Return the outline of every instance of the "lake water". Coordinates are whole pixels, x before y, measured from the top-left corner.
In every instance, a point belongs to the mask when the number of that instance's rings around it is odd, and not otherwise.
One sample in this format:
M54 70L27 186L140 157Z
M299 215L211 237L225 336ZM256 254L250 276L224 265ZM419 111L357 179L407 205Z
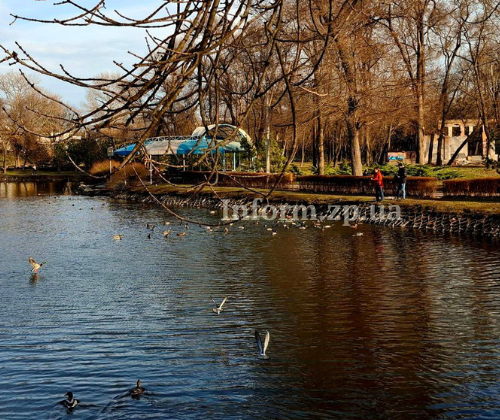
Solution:
M56 195L49 185L0 184L0 419L31 419L429 419L500 418L500 254L497 240L434 235L418 231L360 225L361 237L338 222L330 229L282 229L272 237L262 223L244 222L245 230L232 226L229 233L211 232L192 223L187 230L157 207L117 202L102 198ZM270 331L269 360L259 359L253 330ZM57 404L71 390L81 403L71 414ZM215 221L217 217L203 210L179 210L192 218ZM132 399L128 393L139 377L147 391L139 400ZM218 301L228 295L225 312L213 314L211 296ZM34 278L27 257L47 262ZM170 227L172 234L167 240L160 233ZM154 232L147 229L146 223L156 224ZM115 234L123 235L120 241L112 240ZM186 230L184 238L175 234Z

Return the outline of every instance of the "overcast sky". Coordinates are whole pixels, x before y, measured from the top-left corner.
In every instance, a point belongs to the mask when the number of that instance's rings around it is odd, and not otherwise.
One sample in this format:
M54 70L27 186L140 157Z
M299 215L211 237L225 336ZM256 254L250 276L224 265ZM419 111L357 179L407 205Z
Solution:
M115 72L119 70L112 60L129 65L137 60L126 52L130 51L139 54L146 52L145 30L134 28L121 28L94 26L86 27L65 27L53 24L29 22L18 20L14 24L11 14L47 20L68 18L74 15L74 9L67 6L53 6L54 1L18 0L0 0L0 41L7 49L20 51L15 45L15 41L19 42L34 58L51 71L60 71L60 63L68 71L78 77L92 77L104 72ZM116 17L112 10L118 9L124 15L136 18L143 17L148 12L162 4L163 0L107 0L106 5L109 16ZM51 92L56 93L73 106L80 106L85 99L85 90L53 79L42 79L42 86ZM13 66L9 66L4 64L0 64L0 74L17 69ZM88 7L95 4L97 0L81 0L80 3Z

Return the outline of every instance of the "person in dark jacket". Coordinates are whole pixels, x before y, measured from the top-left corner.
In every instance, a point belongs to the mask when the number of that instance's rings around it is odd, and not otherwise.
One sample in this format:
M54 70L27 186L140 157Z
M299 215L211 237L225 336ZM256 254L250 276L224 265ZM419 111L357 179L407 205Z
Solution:
M396 199L399 199L399 194L401 190L402 194L402 199L406 199L406 188L407 174L407 170L402 162L398 162L398 171L396 175L396 179L395 179L397 184L396 193Z

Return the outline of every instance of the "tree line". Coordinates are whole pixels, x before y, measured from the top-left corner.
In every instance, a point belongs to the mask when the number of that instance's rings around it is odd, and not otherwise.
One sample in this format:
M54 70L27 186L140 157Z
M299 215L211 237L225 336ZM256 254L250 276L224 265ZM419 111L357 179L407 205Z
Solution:
M75 14L64 19L43 21L34 17L12 15L15 20L21 19L61 26L125 26L145 29L147 53L135 56L136 63L126 68L116 56L116 71L86 78L75 77L64 69L59 73L51 72L19 43L14 49L1 45L4 61L19 68L19 73L2 75L0 85L3 112L0 133L4 151L8 141L19 156L39 158L39 136L57 140L79 135L84 141L117 144L135 141L137 152L145 140L153 136L189 134L196 126L225 123L246 129L264 156L271 156L272 146L278 147L285 165L295 160L312 160L319 174L324 174L327 165L349 160L354 175L361 175L363 163L369 165L382 161L387 151L397 148L416 152L416 163L430 163L429 146L423 137L429 134L438 147L437 164L443 164L444 122L448 119L474 119L479 130L484 128L491 149L500 131L500 69L499 2L488 0L253 0L169 1L153 2L148 16L129 16L106 8L106 0L100 0L91 8L72 0L60 3L74 7ZM27 75L26 69L44 76L54 77L87 90L87 102L79 109L69 106L60 98L45 91ZM205 161L216 167L221 157L216 153L204 156ZM271 158L265 160L267 172L271 170Z

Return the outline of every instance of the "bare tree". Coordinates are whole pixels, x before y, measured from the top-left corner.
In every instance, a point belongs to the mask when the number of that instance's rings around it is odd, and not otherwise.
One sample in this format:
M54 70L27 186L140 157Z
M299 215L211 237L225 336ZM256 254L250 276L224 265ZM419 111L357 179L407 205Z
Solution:
M0 77L0 95L3 99L2 113L4 119L3 130L15 154L17 168L20 163L20 158L24 156L24 165L27 160L31 161L48 157L49 152L42 142L43 138L47 139L64 128L63 108L57 102L56 97L47 93L39 88L34 88L38 81L28 82L21 74L10 72Z
M440 2L432 0L413 0L409 1L391 1L383 12L384 18L380 19L390 34L399 52L412 89L414 99L417 163L424 163L425 157L425 106L426 62L429 57L428 38L430 32L438 22L439 11L441 6Z

